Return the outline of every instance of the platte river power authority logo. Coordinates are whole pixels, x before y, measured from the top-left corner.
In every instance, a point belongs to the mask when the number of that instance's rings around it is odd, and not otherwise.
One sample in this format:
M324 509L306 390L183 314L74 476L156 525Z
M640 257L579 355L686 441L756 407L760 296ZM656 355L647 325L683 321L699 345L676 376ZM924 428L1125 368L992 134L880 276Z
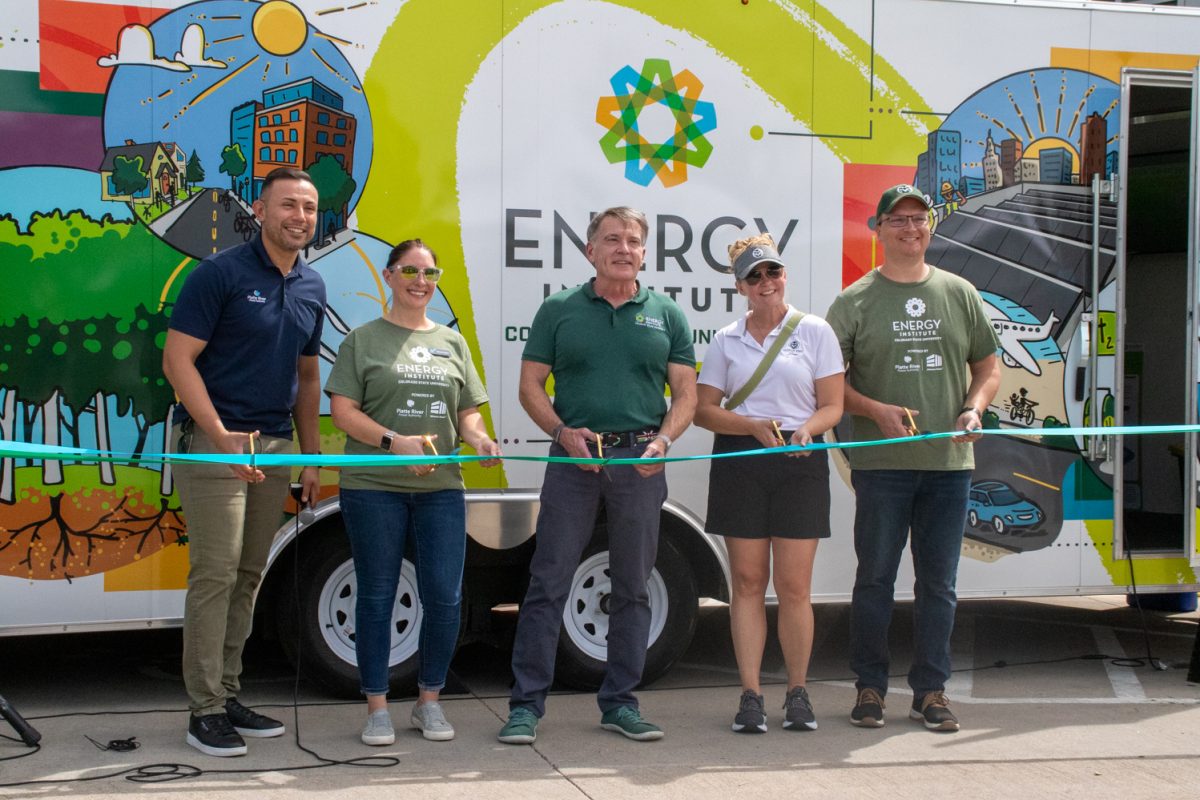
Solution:
M598 142L609 163L625 163L625 178L641 186L648 186L655 177L667 188L686 182L688 166L703 168L714 148L704 135L716 128L716 113L712 102L698 100L704 86L689 69L673 75L668 59L646 59L640 74L629 65L622 67L609 79L614 95L599 98L595 121L608 130ZM665 142L649 142L639 129L639 119L643 111L657 104L671 112L675 125L673 135Z

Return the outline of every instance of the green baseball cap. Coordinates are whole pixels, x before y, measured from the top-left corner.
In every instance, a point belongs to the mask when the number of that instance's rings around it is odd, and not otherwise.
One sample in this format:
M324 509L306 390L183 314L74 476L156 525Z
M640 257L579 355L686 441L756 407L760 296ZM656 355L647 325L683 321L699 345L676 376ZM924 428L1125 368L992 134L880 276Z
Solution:
M927 210L931 208L933 204L929 196L910 184L898 184L887 189L882 195L878 203L875 216L868 221L873 229L879 217L892 211L898 203L905 199L913 199L924 205Z

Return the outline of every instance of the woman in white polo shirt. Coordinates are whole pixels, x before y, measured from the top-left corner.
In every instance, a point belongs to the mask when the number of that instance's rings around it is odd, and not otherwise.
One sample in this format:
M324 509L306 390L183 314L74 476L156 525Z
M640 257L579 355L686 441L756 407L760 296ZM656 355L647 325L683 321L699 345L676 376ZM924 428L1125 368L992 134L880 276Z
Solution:
M813 617L810 593L813 564L818 540L830 536L828 455L823 451L713 459L711 466L706 530L726 537L732 576L731 631L743 691L732 728L735 732L760 733L768 730L760 684L760 669L767 632L765 594L774 564L774 587L779 600L778 634L789 676L782 726L789 731L816 730L817 723L805 686L813 639ZM696 424L715 432L714 454L819 442L842 415L844 365L836 336L824 319L795 310L785 299L787 272L771 238L766 234L737 241L728 248L737 291L747 299L748 313L714 334L699 376Z

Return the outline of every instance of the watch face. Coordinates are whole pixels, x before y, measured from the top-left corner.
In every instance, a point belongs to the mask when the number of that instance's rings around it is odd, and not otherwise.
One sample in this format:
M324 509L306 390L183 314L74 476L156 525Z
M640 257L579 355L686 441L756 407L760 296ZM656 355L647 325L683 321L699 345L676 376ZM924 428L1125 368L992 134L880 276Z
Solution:
M394 433L388 432L382 436L380 448L389 451L391 450L394 437Z

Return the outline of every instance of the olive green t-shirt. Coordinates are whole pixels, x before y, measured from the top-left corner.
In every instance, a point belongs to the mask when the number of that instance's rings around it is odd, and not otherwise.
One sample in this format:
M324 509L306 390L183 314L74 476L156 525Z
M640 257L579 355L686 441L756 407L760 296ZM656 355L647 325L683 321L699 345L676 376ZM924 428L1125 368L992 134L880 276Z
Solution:
M669 362L694 367L695 359L690 329L681 308L669 298L640 286L633 298L616 308L595 293L590 282L558 293L546 299L535 316L522 359L548 364L554 377L554 409L568 427L586 427L595 432L623 432L659 426L668 408L664 397Z
M861 394L881 402L920 410L914 421L921 432L953 431L971 381L969 365L994 353L1000 345L976 289L969 282L953 274L931 267L925 280L914 283L896 283L874 270L846 288L835 300L826 316L839 340L844 359L848 365L847 380ZM970 444L939 439L909 443L847 449L850 466L856 469L972 470L974 450ZM854 442L885 438L873 420L867 417L852 416Z
M380 317L353 330L344 338L324 389L327 393L342 395L359 402L361 409L372 419L401 435L437 434L434 443L440 454L448 454L458 446L458 412L488 402L464 338L457 332L440 324L429 330L409 330ZM459 464L443 464L427 476L417 476L404 467L346 467L341 470L341 488L391 490L413 492L464 488ZM382 452L377 442L363 443L348 437L344 453L379 456Z

